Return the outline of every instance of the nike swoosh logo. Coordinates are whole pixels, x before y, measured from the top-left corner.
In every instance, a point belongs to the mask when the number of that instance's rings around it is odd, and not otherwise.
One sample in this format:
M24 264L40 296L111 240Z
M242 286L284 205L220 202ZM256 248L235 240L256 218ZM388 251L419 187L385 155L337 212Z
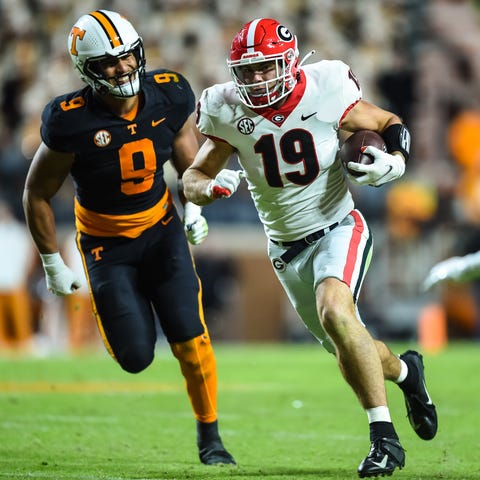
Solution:
M384 184L379 184L377 183L381 180L392 171L393 167L391 165L387 168L389 169L384 173L384 175L380 177L377 180L376 178L377 186L380 186Z
M372 463L380 468L385 468L387 464L388 459L388 455L385 455L381 462L376 462L372 461Z
M425 381L423 379L423 384L424 390L426 394L428 399L426 403L428 405L433 405L432 399L431 398L426 387Z
M164 117L158 120L152 120L151 123L152 127L156 127L157 126L161 123L166 120L166 117Z
M171 216L166 219L162 219L161 221L162 225L166 226L167 225L168 225L173 218L173 216Z
M318 112L313 112L312 114L304 116L302 113L301 117L301 120L304 121L315 115Z

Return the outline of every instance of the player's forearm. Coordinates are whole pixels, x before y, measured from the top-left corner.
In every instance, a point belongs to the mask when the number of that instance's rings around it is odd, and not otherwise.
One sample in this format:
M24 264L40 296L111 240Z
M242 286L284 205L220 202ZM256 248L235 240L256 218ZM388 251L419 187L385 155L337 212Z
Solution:
M208 195L208 187L212 179L198 169L190 167L184 173L182 177L183 189L184 194L187 200L198 205L205 205L210 203L214 200Z
M56 230L53 210L48 202L42 199L36 198L34 194L27 189L24 193L23 200L23 205L26 221L33 240L40 254L59 252L56 236Z

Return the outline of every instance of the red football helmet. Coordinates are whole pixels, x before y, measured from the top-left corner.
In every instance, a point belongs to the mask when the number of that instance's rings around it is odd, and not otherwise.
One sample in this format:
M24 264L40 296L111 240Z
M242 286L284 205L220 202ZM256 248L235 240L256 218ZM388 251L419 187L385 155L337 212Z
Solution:
M273 19L260 18L247 23L237 34L233 39L230 52L230 57L227 64L241 100L246 105L251 108L260 108L274 104L289 94L295 86L297 82L298 59L299 55L296 36L291 33L289 29ZM263 71L262 65L273 65L276 70L275 78L253 83L246 80L246 71Z

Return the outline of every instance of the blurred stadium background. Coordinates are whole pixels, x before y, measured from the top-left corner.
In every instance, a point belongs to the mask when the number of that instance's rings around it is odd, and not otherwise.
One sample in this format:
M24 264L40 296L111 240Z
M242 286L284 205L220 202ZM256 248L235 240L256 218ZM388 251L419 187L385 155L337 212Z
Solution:
M365 98L401 115L412 131L413 151L405 179L380 188L354 188L357 204L371 224L375 241L374 257L359 304L364 318L374 333L385 339L423 341L421 324L431 322L450 338L474 340L480 339L480 283L444 286L426 294L420 290L421 282L431 266L445 257L480 250L480 1L454 0L146 0L142 1L0 0L0 267L0 351L43 355L99 348L99 342L87 303L81 292L63 300L48 294L38 259L24 227L21 196L26 172L38 143L41 109L52 97L82 86L74 71L66 48L68 31L79 16L100 7L121 12L131 20L145 41L148 68L167 67L185 74L197 95L208 85L229 80L225 62L232 37L245 22L260 16L278 18L298 35L301 56L314 48L317 53L311 60L339 58L349 64L360 79ZM229 199L204 208L211 232L204 244L193 248L203 285L207 318L213 339L244 342L307 342L312 340L291 309L273 273L266 255L266 240L245 187ZM73 222L71 185L67 182L54 204L64 255L75 266L75 252L71 245Z

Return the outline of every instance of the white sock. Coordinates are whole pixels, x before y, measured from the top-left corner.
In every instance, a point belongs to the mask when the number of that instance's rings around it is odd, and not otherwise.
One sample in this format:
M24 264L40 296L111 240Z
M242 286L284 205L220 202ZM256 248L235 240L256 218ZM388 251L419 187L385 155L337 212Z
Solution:
M391 419L388 406L379 406L365 410L368 418L369 424L375 422L387 422L391 423Z
M396 382L397 384L402 382L406 379L408 372L408 367L406 363L401 359L399 359L401 364L401 369L399 377L395 380L395 384Z

